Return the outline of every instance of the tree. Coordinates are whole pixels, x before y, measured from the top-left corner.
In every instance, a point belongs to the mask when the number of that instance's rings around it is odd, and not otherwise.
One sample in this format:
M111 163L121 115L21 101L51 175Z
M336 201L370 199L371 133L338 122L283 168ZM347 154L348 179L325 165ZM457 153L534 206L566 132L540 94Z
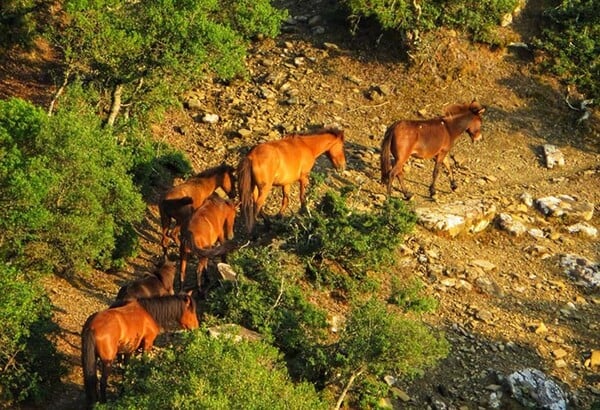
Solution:
M280 24L287 14L272 7L269 0L233 0L222 2L215 0L148 0L125 2L118 0L66 0L64 6L65 13L50 35L54 42L63 52L66 66L65 77L72 75L82 77L91 82L104 94L110 94L110 104L106 121L107 125L113 125L124 104L128 105L141 100L164 104L176 93L209 73L213 73L220 78L228 80L244 73L244 61L248 39L257 36L273 36L278 34Z

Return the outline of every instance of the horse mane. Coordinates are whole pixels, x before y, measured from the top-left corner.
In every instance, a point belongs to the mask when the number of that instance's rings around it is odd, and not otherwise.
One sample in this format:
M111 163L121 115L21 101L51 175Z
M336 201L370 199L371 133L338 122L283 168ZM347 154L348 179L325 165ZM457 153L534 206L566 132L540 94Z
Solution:
M191 301L194 311L196 306L194 299L184 293L180 295L176 295L150 298L141 298L136 300L154 319L162 328L166 327L171 323L178 320L183 314L186 307L187 300Z
M285 135L283 138L291 138L298 137L313 136L325 134L332 134L338 137L344 137L344 131L334 127L324 127L326 128L321 128L313 131L309 131L304 133L293 133Z
M466 113L466 112L470 112L469 105L470 104L454 104L448 106L444 108L443 113L443 117L452 117L462 115Z
M235 169L231 166L226 164L221 164L221 165L214 167L208 169L201 172L194 176L194 178L207 178L212 177L216 175L227 173L233 173Z

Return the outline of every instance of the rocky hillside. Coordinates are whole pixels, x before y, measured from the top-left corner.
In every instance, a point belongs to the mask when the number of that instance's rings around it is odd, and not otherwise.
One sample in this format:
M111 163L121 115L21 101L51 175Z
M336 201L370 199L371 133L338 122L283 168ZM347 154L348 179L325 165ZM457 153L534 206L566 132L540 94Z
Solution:
M446 175L439 175L437 203L427 196L433 165L430 161L411 160L406 168L406 183L415 194L412 203L421 221L402 249L395 269L389 273L407 280L416 276L427 284L427 292L441 301L438 313L422 317L433 327L444 330L453 348L448 358L418 381L395 381L395 408L521 408L519 379L550 381L553 405L560 405L562 398L578 409L600 402L600 337L599 245L597 229L600 225L600 117L597 111L584 123L576 122L582 113L572 110L564 101L578 98L552 79L537 73L535 55L521 46L494 50L467 42L460 34L450 31L422 37L418 56L405 55L392 36L362 31L352 38L343 22L327 12L327 2L309 2L289 2L291 16L280 39L257 42L248 58L249 80L227 83L204 81L183 98L183 109L172 111L164 121L154 125L153 137L184 151L197 171L225 162L233 164L255 143L328 124L345 129L348 168L335 185L353 184L359 188L350 205L365 210L385 200L385 190L379 183L379 148L385 128L397 119L420 119L438 116L446 105L475 99L488 108L484 116L483 141L472 145L467 136L460 138L450 153L460 188L452 193ZM78 282L54 279L47 282L62 332L57 342L72 368L51 408L80 408L82 401L78 335L87 315L105 307L124 282L147 271L160 258L157 207L150 202L146 227L141 231L142 253L125 271ZM37 90L45 103L54 89L45 81L43 60L39 54L31 57L41 69L29 76L14 76L15 70L1 70L2 96ZM504 34L512 41L527 44L535 23L535 6L524 9ZM274 212L279 201L276 192L268 200L267 212ZM315 170L328 173L330 166L322 157ZM36 86L23 85L30 78ZM554 148L553 157L544 154Z

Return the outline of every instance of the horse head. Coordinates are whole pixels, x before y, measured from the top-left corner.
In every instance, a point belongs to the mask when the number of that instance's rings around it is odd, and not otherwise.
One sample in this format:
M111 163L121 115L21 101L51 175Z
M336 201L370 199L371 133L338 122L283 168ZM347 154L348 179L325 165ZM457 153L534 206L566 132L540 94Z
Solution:
M179 321L182 328L187 330L196 329L199 327L199 324L196 312L196 303L192 295L192 290L181 296L185 304L182 315Z
M486 108L482 106L477 102L474 99L469 106L469 110L473 116L466 130L473 142L478 141L482 139L482 135L481 130L482 120L481 115L485 112Z
M335 140L331 146L327 151L326 155L332 163L335 169L340 172L344 171L346 166L346 162L344 148L344 131L342 130L332 129L327 131L335 136Z

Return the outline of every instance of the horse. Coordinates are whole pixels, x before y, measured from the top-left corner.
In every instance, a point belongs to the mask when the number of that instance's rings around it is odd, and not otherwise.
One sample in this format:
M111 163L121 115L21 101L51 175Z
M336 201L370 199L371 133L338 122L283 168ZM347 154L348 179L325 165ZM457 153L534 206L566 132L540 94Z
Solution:
M88 406L92 406L98 399L97 358L101 363L100 402L106 402L106 395L107 381L111 371L113 362L119 353L123 353L127 358L139 348L147 353L153 346L154 340L161 331L173 322L177 322L182 329L195 329L199 327L196 311L196 301L188 294L179 295L124 301L121 305L92 314L86 321L83 327L81 335L82 341L82 349L81 354L85 392Z
M235 185L234 168L223 163L222 165L206 170L178 185L171 188L159 202L159 209L162 233L162 237L161 244L163 248L163 254L166 260L167 249L170 242L169 236L178 244L179 231L184 221L189 218L194 209L198 208L219 186L232 200L236 195ZM172 218L175 220L175 225L172 231L168 233Z
M236 211L236 204L223 198L216 194L212 194L201 207L197 208L183 226L181 230L180 261L180 277L182 289L185 278L188 259L192 253L199 256L199 262L197 268L197 288L201 288L203 271L207 268L209 256L222 255L230 249L224 245L226 240L233 240ZM218 241L222 246L218 248L208 249L217 243Z
M405 188L403 179L404 165L411 155L421 159L435 158L435 163L432 182L429 188L431 198L435 199L436 193L435 185L441 163L443 163L449 173L451 190L456 191L457 185L451 167L446 157L458 137L465 131L470 137L473 142L480 140L482 136L481 131L482 119L481 117L486 109L474 100L469 104L455 104L447 107L442 117L425 120L404 120L396 121L387 128L382 142L380 163L381 167L381 183L387 186L387 193L390 197L394 180L397 177L406 200L410 200L414 195ZM391 155L396 160L392 167Z
M281 216L288 206L290 185L299 180L301 209L306 209L306 188L309 181L309 175L318 156L325 153L336 169L341 171L345 170L346 162L344 148L344 131L332 128L327 128L308 134L290 134L279 140L262 143L255 146L249 152L240 162L238 168L238 190L240 194L242 213L249 235L252 231L272 186L281 186L283 196L280 211L277 215Z
M160 268L151 274L125 285L121 287L116 297L116 301L126 301L134 299L173 295L174 294L173 283L177 268L175 264L170 262L164 262Z

